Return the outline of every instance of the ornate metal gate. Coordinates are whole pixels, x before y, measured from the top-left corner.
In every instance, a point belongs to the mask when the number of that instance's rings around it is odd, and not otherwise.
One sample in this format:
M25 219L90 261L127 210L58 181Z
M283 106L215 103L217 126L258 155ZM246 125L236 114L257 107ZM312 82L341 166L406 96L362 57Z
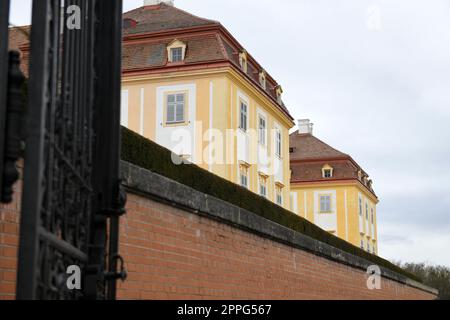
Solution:
M125 197L120 188L119 174L120 140L120 104L122 0L33 0L30 64L28 87L28 102L24 124L24 142L25 146L17 289L17 299L114 299L116 280L125 277L122 260L118 254L118 219L124 212ZM71 271L78 269L82 271L82 289L73 288L66 284ZM5 73L4 44L0 43L0 77ZM7 110L11 109L10 102L14 92L3 93L5 84L0 86L0 99L8 99ZM2 39L6 37L4 14L1 14L0 29ZM7 12L9 0L2 0L1 12ZM17 126L17 121L12 123L7 120L5 128ZM0 145L1 160L4 146ZM19 59L15 53L10 60ZM116 272L119 260L121 271ZM14 68L11 60L9 69ZM11 135L4 140L10 141ZM6 105L0 100L0 106ZM13 128L10 132L19 132Z

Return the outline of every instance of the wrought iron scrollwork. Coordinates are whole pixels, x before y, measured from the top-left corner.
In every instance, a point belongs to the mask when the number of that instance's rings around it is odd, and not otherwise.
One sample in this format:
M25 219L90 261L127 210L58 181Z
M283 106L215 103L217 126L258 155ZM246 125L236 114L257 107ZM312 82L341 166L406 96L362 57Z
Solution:
M16 162L21 155L21 135L22 119L24 110L25 102L23 91L23 86L25 81L25 77L20 68L20 53L16 51L9 51L9 58L8 85L7 93L6 114L6 126L4 141L3 173L2 181L3 185L1 189L1 202L8 203L12 201L13 190L13 186L19 177L19 172L16 166Z
M120 194L117 182L119 178L121 42L121 0L34 0L31 35L29 94L25 156L17 293L18 299L115 299L115 293L116 269L118 250L118 218L123 213L124 201ZM82 290L71 290L65 285L66 271L69 266L77 266L83 271ZM80 29L68 29L62 19L67 19L67 8L76 5L81 13ZM123 268L119 278L123 278L126 274Z

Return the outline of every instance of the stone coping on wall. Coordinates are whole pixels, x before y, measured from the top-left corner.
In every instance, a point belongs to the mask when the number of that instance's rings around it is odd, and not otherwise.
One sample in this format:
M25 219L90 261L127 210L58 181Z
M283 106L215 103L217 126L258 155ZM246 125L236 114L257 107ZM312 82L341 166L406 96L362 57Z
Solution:
M154 199L227 224L282 243L346 265L366 271L368 267L374 264L366 259L356 256L271 221L249 211L238 207L227 202L201 192L168 178L122 160L121 165L121 177L123 184L129 192ZM382 276L398 282L438 296L438 290L427 286L380 265Z

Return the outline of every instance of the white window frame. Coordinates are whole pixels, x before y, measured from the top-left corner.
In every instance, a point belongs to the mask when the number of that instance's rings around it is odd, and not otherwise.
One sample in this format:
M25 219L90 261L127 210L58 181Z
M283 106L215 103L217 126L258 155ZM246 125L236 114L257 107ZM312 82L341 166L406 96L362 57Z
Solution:
M166 97L167 101L166 102L166 117L165 122L166 120L166 125L170 125L184 123L186 122L186 103L187 97L186 93L168 93ZM170 115L169 109L172 105L173 107L173 113L172 111L173 120L169 121L169 113ZM181 105L182 109L182 119L178 119L179 113L178 114L178 109ZM178 101L178 98L182 95L183 99L182 101ZM172 102L169 101L170 97L174 97L174 101Z
M283 204L283 187L276 185L275 188L275 200L278 205L282 206Z
M247 132L248 126L248 103L240 99L239 102L239 129L240 129L245 132ZM245 109L245 112L243 112L243 109ZM242 107L245 106L245 108Z
M261 71L259 75L259 79L261 87L265 90L267 88L266 81L266 76L265 71Z
M267 146L267 118L263 115L260 112L258 115L258 142L263 146ZM264 125L262 128L262 124Z
M366 216L365 214L366 220L367 221L369 221L369 206L367 202L365 204L365 210Z
M265 198L269 197L268 196L267 183L267 177L262 176L264 175L259 175L259 189L258 191L260 196L261 196Z
M176 63L184 61L186 57L186 53L187 47L186 43L183 42L177 39L176 39L167 45L167 58L169 63ZM172 49L177 49L175 50L181 49L181 59L179 60L174 61L173 58L173 53Z
M183 60L183 47L172 47L174 48L170 48L170 54L171 58L170 61L173 62L182 62ZM178 54L176 56L173 54L177 51L178 52L179 50L179 57ZM176 57L177 59L174 58Z
M280 128L276 128L275 131L275 147L276 149L275 154L280 158L282 158L282 132Z
M247 74L248 68L247 54L246 51L244 51L240 53L239 58L240 65L245 74L246 72Z
M319 212L322 213L328 213L332 212L332 195L330 194L320 194L319 197ZM327 201L324 200L327 199Z
M249 168L243 165L240 165L239 171L240 181L240 185L243 187L248 189L249 187L248 183L249 179ZM244 178L245 180L245 185L243 182Z

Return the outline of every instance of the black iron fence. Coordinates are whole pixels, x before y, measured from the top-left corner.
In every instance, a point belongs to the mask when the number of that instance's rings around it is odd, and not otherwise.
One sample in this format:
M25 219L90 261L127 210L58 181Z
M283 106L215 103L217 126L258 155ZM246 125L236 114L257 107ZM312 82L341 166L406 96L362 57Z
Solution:
M124 213L125 197L120 188L119 176L121 55L122 0L33 0L27 106L21 90L24 79L19 67L20 57L18 51L7 54L9 1L2 0L0 6L0 128L0 184L3 203L12 200L12 186L19 176L15 164L24 144L24 163L17 288L17 299L115 299L116 280L126 276L118 249L119 217ZM76 270L81 270L81 286L77 285Z

